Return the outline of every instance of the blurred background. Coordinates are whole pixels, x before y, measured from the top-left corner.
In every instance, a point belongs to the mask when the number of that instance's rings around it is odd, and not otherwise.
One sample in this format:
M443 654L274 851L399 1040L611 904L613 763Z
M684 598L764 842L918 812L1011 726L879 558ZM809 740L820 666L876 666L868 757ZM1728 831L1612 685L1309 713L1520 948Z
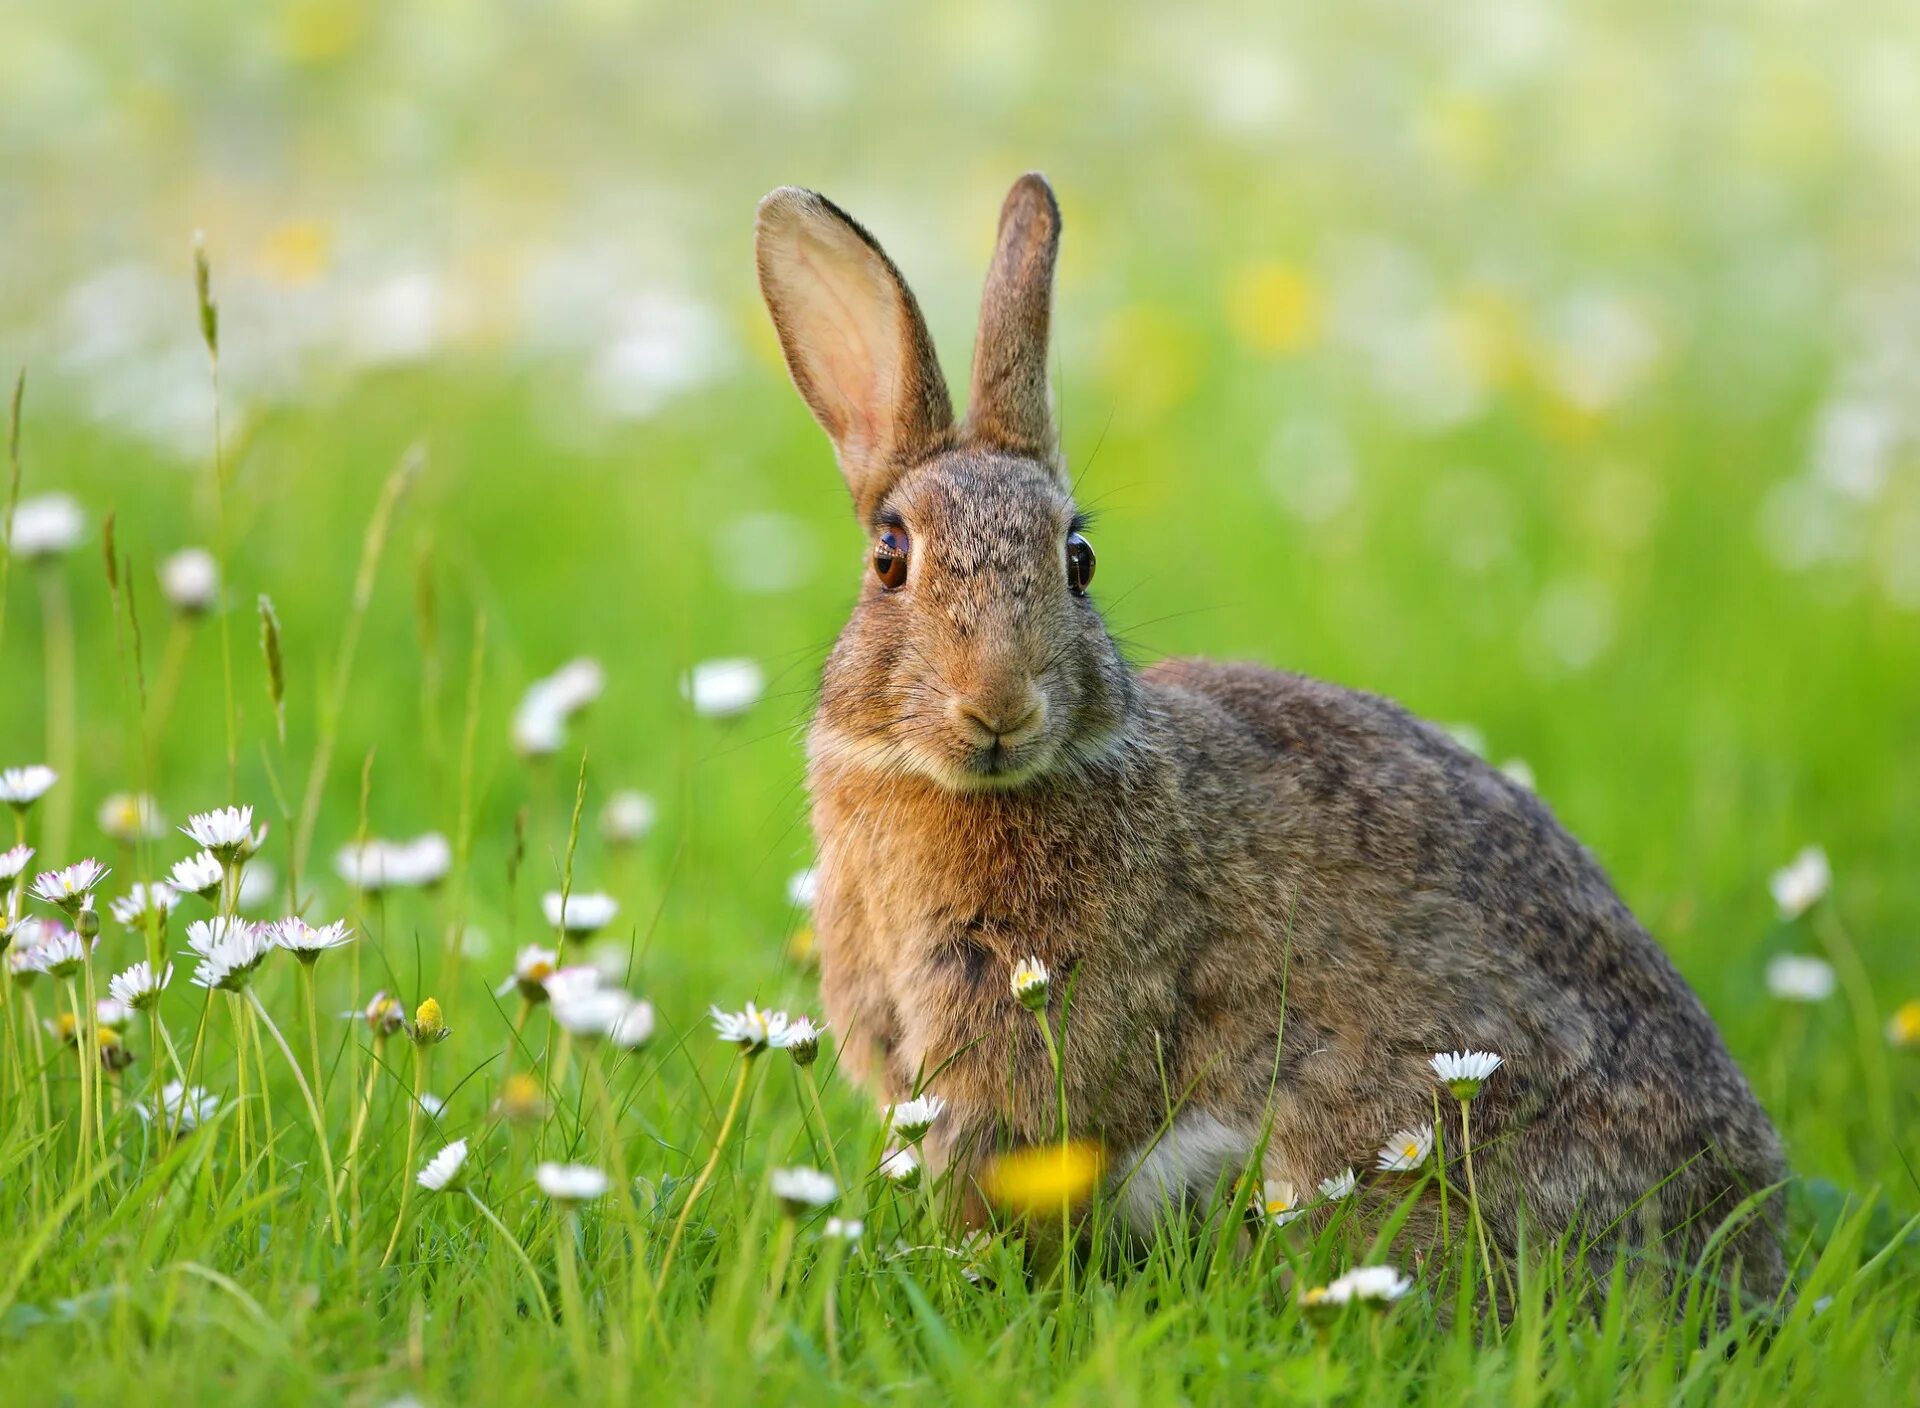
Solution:
M593 804L621 785L659 797L659 836L622 893L634 915L665 904L653 962L690 994L806 980L784 967L788 874L807 862L799 742L819 661L855 591L861 547L828 451L780 369L751 274L753 205L775 184L817 186L871 227L912 281L959 386L999 199L1017 173L1046 170L1065 207L1056 375L1067 456L1097 512L1103 605L1139 659L1192 651L1253 658L1391 694L1525 768L1699 985L1809 1164L1840 1177L1881 1162L1890 1130L1850 1124L1851 1044L1920 984L1920 8L1887 2L1342 4L1260 14L1235 4L719 5L272 0L142 6L0 2L0 367L28 367L24 494L68 493L144 567L214 535L211 388L192 306L191 237L204 230L219 305L244 795L266 803L274 754L254 643L253 598L271 593L287 635L290 756L306 758L376 488L407 445L423 439L430 461L396 521L328 788L321 853L355 833L364 763L374 831L452 829L467 671L484 614L475 896L496 955L519 923L502 878L516 810L530 808L532 864L551 872L583 745ZM1765 877L1805 844L1824 844L1871 992L1829 1016L1828 1060L1783 1053L1761 975L1768 955L1814 943L1777 919ZM133 766L98 553L64 562L82 642L75 845ZM177 623L182 674L155 788L173 814L224 800L218 655L206 629ZM607 693L556 760L524 766L507 739L525 685L579 653L606 665ZM4 647L3 762L46 753L42 612L19 574ZM690 716L676 681L713 655L761 661L768 697L731 725Z

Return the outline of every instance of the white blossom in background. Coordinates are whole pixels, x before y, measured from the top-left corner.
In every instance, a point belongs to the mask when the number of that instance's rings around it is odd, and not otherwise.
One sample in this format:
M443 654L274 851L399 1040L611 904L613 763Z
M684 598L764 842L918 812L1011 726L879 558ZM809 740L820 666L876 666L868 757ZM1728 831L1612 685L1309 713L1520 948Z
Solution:
M230 806L191 816L187 825L181 828L182 832L226 864L251 856L263 846L269 829L264 823L256 833L252 828L253 810L252 806Z
M1262 1209L1266 1218L1275 1229L1284 1228L1302 1216L1306 1210L1298 1203L1292 1183L1282 1180L1264 1180L1262 1196Z
M814 904L818 888L818 875L816 869L808 868L795 873L789 880L787 895L790 904L797 909L811 909Z
M159 838L167 833L167 824L151 795L137 793L113 793L102 802L97 819L101 831L113 840L128 843Z
M200 615L213 608L218 602L220 586L218 566L212 554L202 547L187 547L164 559L158 571L163 593L171 606L184 615Z
M745 713L760 699L765 687L764 673L756 661L744 658L724 658L701 662L693 666L681 682L682 693L698 716L713 718L733 718Z
M534 681L525 692L515 712L512 724L512 739L518 752L530 757L550 756L564 744L566 724L602 695L606 681L602 665L588 657L580 657L566 663L553 674Z
M796 1216L830 1205L838 1199L840 1190L832 1176L820 1170L806 1167L775 1169L770 1176L770 1188L788 1216Z
M1831 867L1824 850L1817 846L1809 846L1800 851L1789 864L1773 874L1768 885L1782 920L1790 922L1798 918L1826 896L1831 884Z
M513 972L495 991L495 995L503 997L517 990L524 1001L531 1003L545 1002L548 996L546 982L556 971L558 960L556 951L535 945L522 947L517 955Z
M36 853L34 847L24 844L18 844L0 852L0 889L4 888L26 871Z
M541 1191L549 1198L564 1205L575 1205L593 1201L605 1195L609 1187L608 1177L602 1169L589 1165L542 1162L536 1169L536 1182Z
M594 1039L607 1037L624 1018L632 1003L627 994L617 989L596 986L582 989L565 989L549 998L553 1021L568 1033L580 1038Z
M41 798L58 780L58 774L47 765L35 764L21 767L9 767L0 772L0 801L12 806L17 810L24 811Z
M79 543L85 532L85 519L78 503L65 494L48 494L20 500L15 509L10 549L15 556L26 561L46 561L69 552Z
M786 1044L790 1018L786 1012L763 1010L750 1002L739 1012L724 1011L715 1006L710 1013L718 1040L738 1046L745 1054L752 1055L767 1049L783 1049Z
M389 882L395 884L420 888L429 888L442 882L451 870L453 858L451 845L442 833L428 832L398 845L389 858Z
M587 937L607 927L617 915L619 905L613 897L602 893L592 892L563 895L558 890L543 894L543 911L549 925L564 932L570 938L579 939Z
M656 805L651 797L634 789L614 792L600 814L601 837L611 846L632 845L644 840L656 822Z
M150 918L157 918L163 923L180 902L180 897L172 887L164 883L156 882L152 884L134 883L127 895L109 902L109 911L117 922L128 928L144 928Z
M157 971L146 960L140 960L109 980L109 993L113 999L136 1011L143 1011L153 1006L171 981L174 971L170 962Z
M1784 954L1775 957L1768 963L1765 974L1768 991L1778 1000L1802 1003L1815 1003L1823 1001L1832 995L1836 986L1835 972L1829 963L1815 956L1798 954Z
M134 1106L141 1118L159 1123L168 1128L176 1127L183 1133L192 1131L212 1118L220 1108L220 1097L199 1086L188 1086L175 1079L165 1086L154 1108L143 1105Z
M611 1025L606 1034L609 1042L616 1047L625 1050L636 1050L652 1040L656 1024L654 1010L649 1001L637 1000L630 1003L618 1019Z

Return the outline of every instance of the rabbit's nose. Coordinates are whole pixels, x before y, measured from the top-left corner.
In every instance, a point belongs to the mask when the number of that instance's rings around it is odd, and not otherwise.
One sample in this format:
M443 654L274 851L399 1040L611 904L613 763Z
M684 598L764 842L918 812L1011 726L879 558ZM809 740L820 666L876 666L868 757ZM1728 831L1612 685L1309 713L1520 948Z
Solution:
M957 724L979 736L981 742L1018 743L1039 732L1044 725L1046 708L1044 698L1037 689L1030 687L1012 698L970 698L956 697L949 702L949 713Z

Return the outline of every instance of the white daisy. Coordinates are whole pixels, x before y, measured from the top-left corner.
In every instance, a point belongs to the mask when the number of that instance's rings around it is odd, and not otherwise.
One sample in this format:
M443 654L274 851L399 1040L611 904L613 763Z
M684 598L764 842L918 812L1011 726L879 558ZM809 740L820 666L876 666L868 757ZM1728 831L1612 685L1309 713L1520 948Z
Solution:
M24 949L34 970L55 979L65 979L78 972L84 962L89 949L77 935L61 926L55 925L41 927L39 941Z
M655 1029L655 1014L651 1004L643 1000L630 1002L626 1010L607 1032L607 1038L615 1046L624 1050L636 1050L651 1040Z
M48 766L37 764L20 767L7 768L0 772L0 800L23 811L43 796L58 781L58 774Z
M1772 875L1769 887L1782 920L1790 922L1798 918L1825 896L1831 885L1831 867L1824 850L1817 846L1809 846L1800 851L1787 866Z
M750 1001L741 1012L724 1012L716 1006L709 1010L718 1039L737 1045L750 1056L770 1047L777 1049L785 1047L789 1018L785 1012L761 1010Z
M102 802L97 818L101 831L111 839L126 843L147 839L156 839L166 834L166 823L152 797L145 794L129 793L114 793Z
M273 903L278 895L278 878L272 864L256 859L245 866L240 878L236 896L236 906L243 910L259 909Z
M1356 1179L1354 1171L1349 1167L1334 1177L1319 1181L1318 1190L1322 1198L1327 1201L1338 1201L1352 1196L1356 1188Z
M543 897L543 908L548 924L573 938L585 938L607 927L616 916L619 906L615 899L603 893L574 893L563 896L560 891L549 891Z
M1424 1124L1416 1128L1399 1130L1377 1153L1376 1168L1386 1172L1411 1172L1419 1170L1433 1153L1434 1131L1432 1124Z
M1412 1280L1390 1266L1371 1266L1352 1269L1329 1284L1329 1291L1342 1300L1362 1304L1387 1305L1402 1298L1413 1288Z
M210 955L221 943L251 930L255 927L244 919L222 916L217 916L209 919L190 921L186 927L185 941L192 952L203 957Z
M584 657L569 662L553 674L532 682L517 707L512 722L512 737L517 750L529 757L544 757L558 751L564 742L565 728L571 718L598 698L605 687L604 671L597 661Z
M1298 1203L1292 1183L1282 1180L1266 1180L1263 1185L1262 1206L1266 1218L1276 1229L1285 1227L1302 1216L1306 1210Z
M789 1216L797 1216L810 1211L828 1206L838 1199L840 1191L835 1180L827 1173L807 1166L774 1170L770 1176L771 1190Z
M131 1004L113 996L96 1000L95 1009L95 1019L97 1027L119 1033L132 1021L136 1010Z
M1011 991L1018 1001L1030 1011L1038 1011L1046 1005L1050 990L1051 977L1048 968L1036 957L1030 956L1015 964L1011 977Z
M524 1002L535 1003L545 1001L547 997L546 980L555 973L558 959L555 951L535 945L522 947L516 958L514 971L495 991L495 995L503 997L517 989Z
M913 1150L907 1147L900 1147L888 1152L882 1160L880 1170L885 1176L897 1184L909 1190L917 1187L922 1177L921 1166Z
M512 718L511 737L515 750L526 758L544 758L558 752L565 740L565 715L546 705L544 697L522 702Z
M550 1000L552 1020L564 1030L578 1037L592 1039L606 1037L625 1016L632 1003L627 994L617 989L596 986L580 990L564 990Z
M917 1144L937 1121L947 1105L944 1097L934 1094L927 1094L893 1105L889 1113L891 1126L901 1139L910 1144Z
M633 790L622 790L614 793L608 800L600 815L601 836L610 846L636 845L651 832L656 820L656 805L648 795Z
M1779 1000L1803 1003L1815 1003L1825 1000L1833 994L1836 984L1835 971L1829 963L1815 956L1798 954L1785 954L1774 957L1767 965L1765 977L1769 992Z
M422 888L429 888L443 881L451 869L453 857L450 843L442 833L428 832L392 848L388 858L388 880L390 884Z
M756 662L741 657L705 661L694 665L681 682L682 696L688 700L696 714L712 718L732 718L745 713L758 701L764 690L764 673Z
M437 1120L445 1113L446 1103L443 1098L430 1091L421 1091L418 1097L418 1102L422 1111L430 1118Z
M355 890L370 894L387 888L392 850L388 842L376 839L343 847L336 855L335 867L342 880Z
M36 876L31 887L32 897L73 914L110 871L96 860L88 858L57 870L44 872Z
M144 1011L155 1005L170 982L174 972L173 964L167 963L157 972L148 961L140 960L109 980L109 992L112 998L137 1011Z
M393 1036L405 1028L405 1012L399 1001L384 991L377 991L364 1008L340 1013L342 1019L365 1022L377 1039Z
M536 1182L541 1191L554 1201L569 1205L590 1202L605 1195L609 1187L608 1177L602 1169L589 1165L542 1162L536 1169Z
M824 1026L816 1027L809 1018L802 1016L791 1020L785 1032L785 1048L796 1065L804 1067L812 1064L817 1057L820 1039Z
M163 923L180 901L178 893L167 884L157 882L152 884L134 883L128 894L110 902L109 909L116 922L128 928L143 928L151 918L158 918Z
M355 931L343 921L336 921L317 928L298 916L291 916L268 926L272 942L281 948L293 953L303 962L312 963L325 951L343 946L354 939Z
M187 1086L176 1079L165 1086L154 1109L143 1105L134 1107L143 1118L158 1122L168 1128L177 1127L181 1133L190 1132L211 1119L220 1110L220 1097L199 1086Z
M249 857L263 847L269 827L263 824L257 833L252 829L253 810L251 806L229 806L190 816L188 824L180 829L193 840L226 864Z
M249 983L254 973L272 950L273 942L265 928L240 920L213 921L222 926L216 934L212 929L200 936L201 942L195 944L190 925L189 944L202 957L190 979L194 985L211 990L242 991Z
M1429 1063L1440 1083L1446 1086L1456 1100L1469 1100L1476 1097L1488 1078L1503 1065L1503 1058L1496 1054L1480 1051L1461 1051L1449 1053L1435 1053Z
M557 969L543 982L548 1001L564 1003L575 1000L603 986L603 978L598 969L590 965L580 964Z
M175 609L185 615L198 615L210 609L218 602L220 583L218 565L212 554L204 548L186 547L172 554L161 563L159 573L163 594Z
M25 561L45 561L70 551L81 539L85 530L84 516L78 503L66 494L48 494L20 500L15 509L9 546L14 555Z
M211 899L224 881L224 869L220 861L210 852L203 851L177 862L170 872L169 883L174 890L180 893L196 895L203 899Z
M35 854L35 848L24 844L19 844L0 852L0 889L4 889L25 872Z
M822 1236L827 1239L844 1241L850 1243L857 1242L864 1233L864 1223L861 1219L851 1218L830 1217L823 1226Z
M416 1181L420 1187L430 1192L442 1192L455 1184L468 1154L468 1141L463 1138L449 1143L425 1165L417 1175Z
M787 889L787 896L790 904L796 909L811 909L814 905L818 889L818 871L812 867L797 872L790 878Z

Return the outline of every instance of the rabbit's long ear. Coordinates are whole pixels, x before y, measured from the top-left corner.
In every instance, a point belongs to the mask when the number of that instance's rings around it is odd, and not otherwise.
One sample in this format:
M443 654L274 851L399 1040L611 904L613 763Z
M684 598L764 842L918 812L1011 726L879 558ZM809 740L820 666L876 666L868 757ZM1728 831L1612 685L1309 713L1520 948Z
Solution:
M950 441L954 424L951 403L923 317L910 290L877 242L849 216L816 192L792 187L775 190L760 203L756 224L756 255L760 285L795 385L832 441L862 520L871 516L899 472Z
M1054 273L1060 233L1060 214L1053 192L1043 176L1031 172L1015 182L1003 205L995 254L987 276L973 364L967 429L972 439L1012 452L1051 461L1055 447L1055 434L1048 392L1048 348Z

